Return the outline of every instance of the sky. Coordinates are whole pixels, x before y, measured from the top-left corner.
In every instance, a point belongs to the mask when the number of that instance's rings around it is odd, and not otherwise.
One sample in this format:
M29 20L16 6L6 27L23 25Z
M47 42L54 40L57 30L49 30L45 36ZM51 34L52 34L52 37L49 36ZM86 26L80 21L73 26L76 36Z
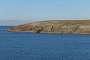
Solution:
M55 19L53 20L57 19L61 20L62 19L90 19L90 0L0 0L0 25L16 25L20 24L27 23L34 21L45 20L50 20Z

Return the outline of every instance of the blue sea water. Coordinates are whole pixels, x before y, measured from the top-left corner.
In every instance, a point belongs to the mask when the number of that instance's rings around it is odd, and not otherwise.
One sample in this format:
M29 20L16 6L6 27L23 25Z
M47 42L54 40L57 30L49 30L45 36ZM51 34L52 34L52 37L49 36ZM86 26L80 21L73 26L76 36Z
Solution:
M10 28L8 27L0 27L1 31L0 29L0 60L90 60L90 35L71 35L67 34L69 35L65 34L67 35L63 34L65 35L61 34L63 35L59 34L38 34L27 32L8 32L5 30L4 29Z

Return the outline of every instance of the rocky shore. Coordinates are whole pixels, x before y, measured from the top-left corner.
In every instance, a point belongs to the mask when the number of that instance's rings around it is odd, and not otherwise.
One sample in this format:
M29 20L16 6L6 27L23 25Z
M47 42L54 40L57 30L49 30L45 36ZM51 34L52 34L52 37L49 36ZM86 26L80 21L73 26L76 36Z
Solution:
M49 20L51 21L43 21L35 22L27 24L20 25L15 27L11 28L8 29L8 32L28 32L26 31L30 32L41 33L55 33L68 34L90 34L90 20L51 20L53 21Z

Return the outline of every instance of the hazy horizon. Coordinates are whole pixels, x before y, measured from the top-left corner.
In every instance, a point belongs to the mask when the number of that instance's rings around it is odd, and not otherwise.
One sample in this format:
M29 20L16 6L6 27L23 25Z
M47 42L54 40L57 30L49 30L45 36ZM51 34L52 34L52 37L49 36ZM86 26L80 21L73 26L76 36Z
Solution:
M89 10L90 12L90 6L89 8L90 4L90 0L0 0L0 25L14 25L26 23L34 21L47 20L49 20L54 19L52 20L59 19L57 20L66 19L90 19L90 14Z

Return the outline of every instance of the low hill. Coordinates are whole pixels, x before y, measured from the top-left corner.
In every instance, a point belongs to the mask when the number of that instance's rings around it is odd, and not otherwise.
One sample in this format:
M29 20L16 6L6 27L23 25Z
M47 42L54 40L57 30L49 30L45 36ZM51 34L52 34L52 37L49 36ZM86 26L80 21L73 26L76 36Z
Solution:
M90 20L54 20L50 21L43 21L35 22L27 24L19 25L15 27L8 29L9 32L29 32L42 33L63 33L76 34L90 34Z

